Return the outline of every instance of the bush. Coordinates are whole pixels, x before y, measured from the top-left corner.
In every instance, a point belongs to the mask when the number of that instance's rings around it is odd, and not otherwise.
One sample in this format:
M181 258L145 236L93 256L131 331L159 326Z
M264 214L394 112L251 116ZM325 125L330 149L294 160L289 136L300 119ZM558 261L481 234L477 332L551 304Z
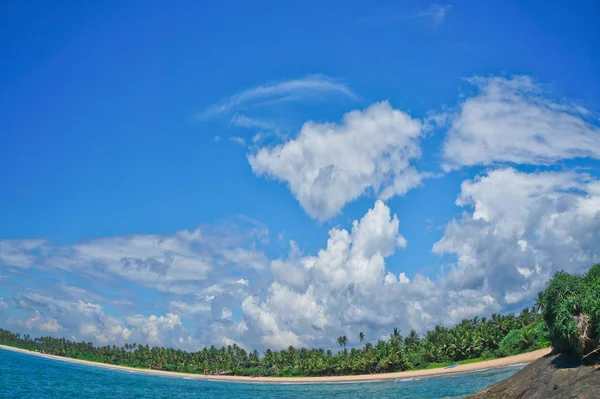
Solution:
M517 354L521 352L521 345L520 338L522 329L516 329L518 330L513 330L508 333L501 342L497 351L497 355L503 357Z
M483 351L481 355L481 358L486 359L490 359L496 357L492 350L487 349Z
M550 339L554 348L559 351L573 353L582 358L596 350L600 342L600 264L594 266L583 276L571 275L565 272L556 273L549 283L541 298L544 319L548 326Z
M512 355L516 355L521 353L543 348L549 345L547 334L544 323L539 322L532 325L510 331L501 342L497 351L496 354L501 357Z
M422 351L418 351L416 352L408 352L407 356L408 360L414 369L415 368L419 369L423 368L426 368L430 363L426 358L425 353Z

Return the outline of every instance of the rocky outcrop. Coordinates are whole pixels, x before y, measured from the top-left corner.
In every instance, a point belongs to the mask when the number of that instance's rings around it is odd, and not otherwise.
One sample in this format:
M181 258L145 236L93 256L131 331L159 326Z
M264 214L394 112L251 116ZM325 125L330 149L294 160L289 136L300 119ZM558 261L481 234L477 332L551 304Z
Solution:
M479 393L470 396L466 399L565 399L569 398L586 399L600 399L600 366L590 366L582 365L581 362L564 354L550 354L530 364L511 377L487 388Z

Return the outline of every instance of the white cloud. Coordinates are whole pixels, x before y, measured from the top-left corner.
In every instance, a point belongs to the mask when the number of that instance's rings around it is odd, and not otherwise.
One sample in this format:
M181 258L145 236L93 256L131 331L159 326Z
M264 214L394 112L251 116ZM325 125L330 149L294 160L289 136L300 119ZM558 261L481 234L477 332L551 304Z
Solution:
M361 19L363 23L378 25L393 23L397 24L400 21L418 20L423 25L435 28L441 26L444 22L448 13L452 7L451 5L433 3L421 8L421 3L419 3L419 10L413 11L407 10L406 3L399 3L391 2L386 6L378 7L374 14L366 16Z
M406 276L406 274L402 272L402 273L399 274L398 279L399 283L403 284L407 284L410 283L410 279Z
M394 284L398 282L398 280L394 273L390 272L388 272L385 276L384 280L384 284Z
M306 122L297 137L274 147L262 147L248 158L254 173L271 177L287 183L293 194L311 217L323 220L329 219L341 210L346 203L360 196L369 188L379 193L383 199L405 194L410 189L420 184L422 178L411 163L421 156L419 141L422 131L422 123L405 113L394 109L386 101L372 105L363 111L353 111L346 114L341 124Z
M151 345L156 346L163 346L167 343L172 345L182 343L179 339L185 332L180 316L175 314L168 313L165 315L157 316L153 315L146 317L139 315L128 317L126 319L127 323L132 329L143 337L143 341L147 342ZM114 326L110 332L123 335L124 340L128 339L132 333L128 328L124 328L120 326Z
M40 329L41 331L50 332L57 332L61 330L62 330L62 328L58 323L56 319L54 319L50 318L40 325Z
M406 273L402 272L397 276L392 272L388 272L385 276L384 280L384 284L386 285L395 284L409 284L411 280L407 277Z
M319 251L310 270L317 276L321 284L326 284L333 289L346 287L350 284L367 287L376 285L383 280L385 268L384 259L394 253L396 249L406 246L406 241L399 232L399 222L396 216L391 217L389 208L381 201L377 201L374 207L366 213L360 221L354 221L351 233L345 230L331 229L326 249Z
M197 350L200 346L199 342L191 337L185 328L179 315L170 313L162 315L114 317L106 314L101 304L73 300L57 299L41 294L31 293L21 295L20 299L28 304L30 309L35 309L32 315L23 321L17 320L12 323L43 333L48 332L53 333L60 332L64 335L70 334L77 340L90 340L100 345L113 344L121 345L133 342L155 346L174 346Z
M32 290L18 285L11 287L15 300L2 313L21 320L20 312L37 310L56 319L68 335L102 344L122 344L127 340L158 345L158 340L165 345L198 349L201 342L208 345L221 343L220 332L234 336L244 331L243 324L228 324L220 318L239 309L242 301L252 290L259 290L268 285L269 259L256 247L268 242L268 230L261 224L249 218L240 217L238 222L203 227L192 231L181 231L171 235L140 235L125 237L113 237L62 246L43 241L34 246L16 241L8 242L13 251L0 253L0 261L6 268L7 277L18 276L31 280L38 289ZM163 321L176 316L187 323L186 328L160 333L167 327ZM156 318L139 316L143 323L132 325L137 319L130 316L150 307L160 311ZM45 279L47 274L70 281L75 281L78 287ZM25 275L22 271L33 266L42 273L38 275ZM109 316L102 309L107 306L120 317ZM158 302L147 303L149 294L159 298Z
M251 128L255 128L268 130L275 129L275 125L273 123L256 118L252 118L244 114L238 113L231 120L231 124L240 127Z
M412 19L423 18L431 20L434 25L437 26L441 25L443 23L448 12L452 6L450 5L442 5L434 3L429 5L427 9L420 11L405 19Z
M212 307L204 301L197 297L193 302L178 301L178 300L169 302L169 306L173 313L178 313L186 315L194 315L198 313L209 313Z
M488 78L476 77L468 81L477 86L479 92L476 96L467 98L460 106L460 110L454 117L443 149L444 169L449 170L471 165L486 165L505 162L521 164L547 164L562 159L585 157L600 159L600 127L585 120L591 116L588 110L571 103L553 101L530 77L518 76L510 79L498 77Z
M261 340L253 343L279 348L296 345L335 347L334 338L343 334L353 337L360 331L365 332L369 340L374 340L388 333L391 326L397 326L406 332L413 328L420 332L437 324L452 325L464 318L499 311L502 307L498 300L484 291L449 287L418 274L412 280L403 272L396 274L385 269L385 259L407 244L400 233L398 220L383 202L379 201L360 220L353 223L351 232L341 229L330 229L327 247L317 252L317 256L301 256L298 251L292 251L288 259L272 261L277 268L288 271L294 269L291 273L276 273L267 295L262 299L257 295L251 295L243 301L242 312L248 326L247 337L257 337Z
M273 260L272 267L275 279L264 299L254 294L244 300L242 312L248 326L246 337L259 337L262 344L282 348L291 345L323 346L334 345L331 338L343 334L351 336L362 330L370 337L378 337L387 332L391 326L398 326L405 331L413 328L421 332L437 324L452 325L465 318L488 315L532 301L554 272L561 269L579 273L600 259L597 244L600 240L600 192L598 182L585 175L568 172L523 173L510 169L499 169L474 180L464 182L457 204L473 209L459 220L449 223L442 238L434 247L435 253L456 255L457 263L433 280L418 274L411 278L402 272L396 274L386 269L384 259L407 244L400 234L398 220L382 202L378 202L360 221L354 222L351 232L343 229L331 229L327 246L315 255L303 256L294 248L287 259Z
M262 252L255 249L255 237L263 242L265 232L254 225L241 236L234 232L219 233L199 228L193 231L181 231L169 236L141 235L98 239L66 246L58 246L48 242L16 241L0 241L3 249L9 249L0 253L0 261L9 268L29 268L34 266L45 269L58 269L86 275L106 281L115 278L122 279L167 293L190 294L207 285L209 279L218 279L233 269L263 269L269 264L268 259Z
M301 289L305 286L306 272L307 266L312 266L312 258L307 262L305 258L301 260L306 264L299 264L298 259L289 258L288 260L278 259L271 261L271 270L275 279L282 282L291 287Z
M237 112L232 123L240 123L243 125L254 124L249 122L254 120L246 115L240 116L239 111L245 109L249 106L270 106L274 103L294 100L305 99L326 94L335 94L354 99L358 98L345 84L323 75L310 75L303 78L271 83L251 88L235 94L219 104L214 105L208 108L198 116L201 119L205 119L215 116ZM267 122L262 121L263 124Z
M15 324L20 325L28 329L36 329L44 333L53 333L60 332L63 328L56 319L50 317L46 317L42 315L39 311L35 311L29 318L23 321L16 321Z
M31 268L35 266L37 258L34 252L42 248L47 244L44 240L0 240L0 261L3 265L24 268Z
M394 316L376 316L383 313L378 309L373 314L368 307L381 305L380 298L377 294L383 286L385 268L384 259L407 243L399 232L399 222L396 216L392 216L388 207L378 200L362 219L353 223L352 232L332 228L326 248L319 251L317 256L302 256L294 249L287 260L274 260L272 264L276 280L271 284L267 297L262 301L255 296L249 296L241 306L250 330L271 346L273 339L281 347L292 345L309 345L319 342L328 345L332 335L342 331L344 325L351 323L359 324L368 322L385 324L394 320Z
M222 310L221 315L221 319L230 319L233 314L231 310L226 307L225 306Z
M551 172L523 173L510 168L489 171L487 175L463 183L457 204L472 208L461 219L451 221L446 227L443 237L434 246L433 251L439 254L454 254L457 258L457 263L441 281L452 289L468 289L486 292L505 304L513 304L532 299L543 287L548 278L557 271L582 272L591 265L600 261L600 252L596 244L600 241L600 193L597 189L599 183L588 176L569 172Z
M243 147L246 147L247 145L245 139L241 137L235 136L230 138L230 141Z

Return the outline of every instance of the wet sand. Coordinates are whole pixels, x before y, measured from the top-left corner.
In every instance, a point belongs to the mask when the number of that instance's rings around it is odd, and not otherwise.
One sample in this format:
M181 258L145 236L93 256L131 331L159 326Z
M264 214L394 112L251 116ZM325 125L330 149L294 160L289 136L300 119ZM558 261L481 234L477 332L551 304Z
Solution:
M13 351L62 361L112 369L132 372L193 379L216 381L251 382L290 383L313 383L336 382L356 382L388 380L440 375L472 371L532 362L550 353L551 349L549 348L509 357L462 365L452 368L440 368L425 370L417 370L379 374L315 377L257 377L202 375L196 374L143 369L108 364L39 353L3 345L0 348Z

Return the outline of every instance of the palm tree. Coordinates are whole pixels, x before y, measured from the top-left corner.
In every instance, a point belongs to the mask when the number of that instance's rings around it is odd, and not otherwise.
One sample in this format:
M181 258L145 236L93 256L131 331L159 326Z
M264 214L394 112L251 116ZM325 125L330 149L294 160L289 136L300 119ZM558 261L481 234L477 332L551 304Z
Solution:
M361 344L364 341L365 337L364 333L362 332L360 332L359 335L359 340Z
M419 345L419 337L417 333L413 328L405 339L405 347L409 350Z
M534 306L533 309L534 312L539 313L543 310L544 298L543 293L544 295L544 291L540 291L538 294L538 296Z
M337 341L339 345L345 347L348 341L347 337L345 335L343 336L338 337Z

